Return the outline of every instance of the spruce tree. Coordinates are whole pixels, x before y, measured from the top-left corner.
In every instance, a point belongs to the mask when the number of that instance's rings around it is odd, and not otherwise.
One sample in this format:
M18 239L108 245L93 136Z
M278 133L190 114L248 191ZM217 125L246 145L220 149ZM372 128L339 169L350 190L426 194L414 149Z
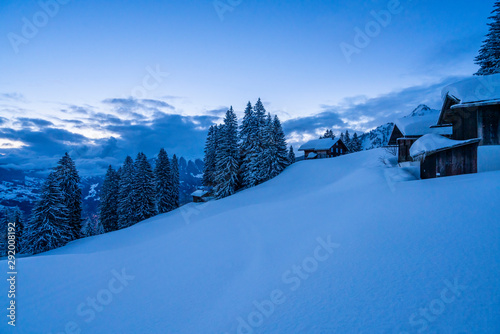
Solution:
M500 73L500 1L496 1L492 14L489 18L492 21L488 23L489 31L479 51L479 55L475 59L475 63L480 66L480 68L475 75L487 75Z
M152 217L156 215L155 194L155 187L153 170L144 153L139 152L134 163L134 170L132 182L131 194L133 198L133 213L132 224L139 222Z
M348 150L348 152L351 152L351 138L348 130L346 130L344 138L344 141L345 139L344 143L346 146Z
M119 186L119 196L118 213L119 219L118 224L120 229L133 225L132 224L134 213L134 199L132 195L132 191L134 172L134 164L133 159L129 156L127 156L121 169L120 175Z
M119 190L120 178L119 173L114 170L111 165L110 165L105 176L100 196L100 210L99 221L105 233L111 232L119 229L119 216L118 212L119 202Z
M60 186L61 191L64 199L64 204L68 211L68 221L67 223L72 232L72 240L79 238L82 225L82 219L81 215L82 211L82 192L80 186L80 178L76 169L76 167L73 161L67 153L60 159L55 170L55 174Z
M250 102L248 102L240 130L240 156L241 166L240 170L242 187L246 188L255 186L257 182L256 174L257 174L255 162L258 157L259 143L259 132L257 115L254 111Z
M2 257L7 256L8 244L8 229L9 217L9 213L7 209L3 209L1 213L0 220L0 257Z
M288 160L290 165L294 163L295 163L295 158L296 160L295 154L293 148L293 147L294 146L290 145L288 156Z
M282 128L281 123L277 115L275 115L271 127L271 160L270 173L269 178L273 178L280 174L289 164L287 145L284 132Z
M105 233L105 230L100 220L98 219L93 219L89 217L84 223L80 233L82 238L87 237L103 234Z
M74 233L71 226L67 224L69 217L69 211L65 204L65 197L60 187L61 182L58 179L56 172L52 172L44 183L39 200L33 210L31 220L26 229L26 239L25 244L28 245L28 252L34 254L43 252L63 246L74 238Z
M173 188L173 175L170 163L167 152L162 148L159 153L157 158L154 172L155 176L156 198L156 205L158 213L160 214L168 212L174 209Z
M362 150L362 144L360 138L357 134L358 133L354 133L353 137L351 141L351 151L354 152L358 152Z
M178 160L175 154L174 153L171 164L172 174L173 185L172 190L172 195L173 207L174 209L179 207L180 205L180 200L179 196L180 188L180 184L179 165Z
M217 135L218 127L213 125L209 129L207 136L204 152L203 183L203 185L210 187L214 186L215 182L214 178L215 174L216 162L217 140Z
M224 126L221 135L221 139L219 149L217 153L217 164L216 177L215 196L220 199L232 195L237 190L238 182L239 158L238 135L238 127L237 118L232 107L225 113Z
M258 162L257 177L258 183L265 182L271 178L271 171L273 158L276 154L276 148L273 142L273 131L274 131L272 119L270 114L268 114L265 119L264 127L261 132L261 144L262 148L258 157Z

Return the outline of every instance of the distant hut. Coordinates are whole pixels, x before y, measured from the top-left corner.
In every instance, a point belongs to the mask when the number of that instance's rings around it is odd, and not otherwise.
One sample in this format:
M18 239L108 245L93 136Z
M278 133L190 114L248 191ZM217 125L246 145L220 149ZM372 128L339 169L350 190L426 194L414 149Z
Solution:
M477 173L477 149L480 139L458 140L454 140L435 134L427 134L416 141L412 146L410 150L411 158L415 161L420 161L420 175L421 179L425 179L464 174Z
M451 136L452 128L448 126L437 127L436 125L439 115L439 111L432 112L432 110L428 109L430 113L422 116L414 116L401 118L396 120L395 124L388 143L389 146L393 146L398 148L398 162L400 163L412 161L410 154L410 148L417 139L427 134L435 134L447 136Z
M438 121L437 125L446 125L451 124L453 129L451 138L455 140L465 140L479 138L479 146L500 145L500 74L496 74L485 76L476 76L445 87L442 92L443 104L441 112Z
M302 145L299 149L299 151L304 151L305 159L314 159L331 158L346 154L348 150L345 144L338 138L333 139L331 138L325 138L323 139L312 140Z
M213 194L208 190L199 189L192 193L191 195L193 198L193 202L198 203L206 202L213 198Z

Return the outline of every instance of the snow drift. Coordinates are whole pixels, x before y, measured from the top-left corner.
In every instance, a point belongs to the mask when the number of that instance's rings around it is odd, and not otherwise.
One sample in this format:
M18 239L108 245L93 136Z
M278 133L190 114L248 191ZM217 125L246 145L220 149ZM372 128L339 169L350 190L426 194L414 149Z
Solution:
M420 181L398 168L390 168L380 162L385 150L378 149L330 159L299 162L271 181L222 200L203 204L190 204L170 213L155 217L125 230L74 242L60 249L29 258L18 259L17 305L18 316L16 329L8 326L5 315L0 328L1 333L335 333L500 333L500 221L498 214L500 171ZM8 287L5 279L0 287L6 294ZM6 315L6 298L1 298Z

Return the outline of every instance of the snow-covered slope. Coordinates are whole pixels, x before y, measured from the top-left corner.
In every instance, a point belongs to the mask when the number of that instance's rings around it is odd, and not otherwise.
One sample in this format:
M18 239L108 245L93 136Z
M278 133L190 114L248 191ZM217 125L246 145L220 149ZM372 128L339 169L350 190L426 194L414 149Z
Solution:
M500 220L497 215L500 198L500 171L429 180L417 181L403 169L386 167L379 162L385 150L377 149L330 159L298 162L271 181L222 200L203 204L190 204L178 210L150 219L128 229L75 242L63 248L34 257L19 259L17 292L18 320L16 329L9 328L4 317L0 327L2 333L70 333L79 328L84 333L415 333L500 333ZM1 291L8 291L7 281L2 280ZM6 298L2 298L1 306L6 315Z

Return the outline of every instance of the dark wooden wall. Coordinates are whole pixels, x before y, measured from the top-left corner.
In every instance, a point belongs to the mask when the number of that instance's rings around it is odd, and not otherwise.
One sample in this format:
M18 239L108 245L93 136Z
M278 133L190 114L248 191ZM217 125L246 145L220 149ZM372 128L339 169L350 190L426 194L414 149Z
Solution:
M487 106L479 108L479 114L478 121L479 119L478 129L479 135L482 139L480 145L500 145L500 106Z
M410 154L410 149L413 144L417 139L418 138L401 138L397 140L398 146L398 161L399 163L403 162L412 161Z
M478 144L475 143L443 151L427 156L423 162L421 162L421 171L420 169L421 178L424 179L465 174L477 173L477 150Z

